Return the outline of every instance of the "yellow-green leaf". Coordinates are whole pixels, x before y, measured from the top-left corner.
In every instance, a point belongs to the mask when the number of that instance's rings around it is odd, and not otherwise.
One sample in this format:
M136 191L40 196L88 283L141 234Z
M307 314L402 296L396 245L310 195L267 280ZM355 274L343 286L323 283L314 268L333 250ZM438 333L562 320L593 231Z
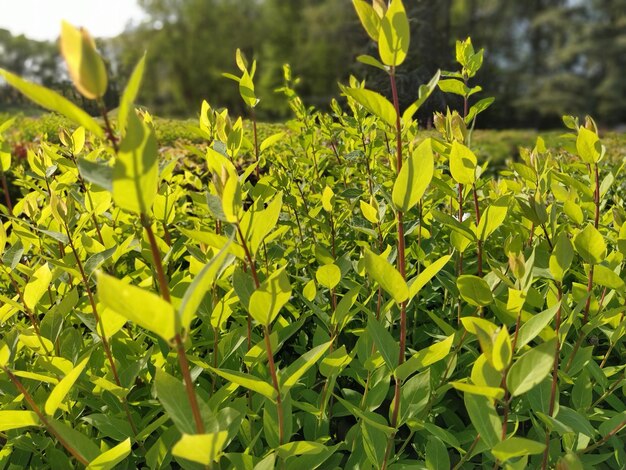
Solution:
M467 147L457 141L453 141L449 159L450 171L453 178L457 183L464 184L473 184L475 180L477 161L475 154Z
M44 264L35 271L24 289L24 301L30 310L34 310L37 304L44 294L46 293L52 279L52 274L47 264Z
M341 278L341 271L339 267L335 264L331 263L319 267L316 272L316 278L319 284L330 289L334 289L339 282Z
M83 371L90 358L88 355L66 375L54 388L50 394L45 404L45 411L47 415L52 416L56 411L75 383Z
M103 61L96 49L94 40L84 28L77 29L63 20L60 41L61 52L66 61L71 79L78 90L82 95L89 99L94 99L101 98L106 91L108 82L106 69Z
M473 275L462 275L457 278L457 284L461 297L470 304L476 306L487 306L493 302L493 296L490 287L484 279Z
M209 370L230 382L248 389L260 394L274 401L276 397L276 392L272 385L265 381L255 376L241 372L223 369L218 369L208 366Z
M368 249L365 249L364 258L364 262L365 268L369 275L389 294L390 294L397 303L401 303L408 299L409 291L407 284L400 273L390 264L384 256L377 255Z
M101 303L127 319L148 330L158 335L167 342L176 335L175 326L176 316L173 306L154 293L129 284L103 273L98 273L98 295Z
M380 58L384 64L390 66L398 66L402 64L407 56L410 40L410 33L409 24L402 0L392 0L384 16L381 21L378 41Z
M40 426L38 415L32 411L12 410L0 410L0 432L3 432L24 427L33 426Z
M129 112L128 117L128 123L126 135L120 145L113 173L113 197L116 204L124 209L137 214L149 214L157 192L158 180L158 155L157 144L154 130L152 126L141 120L135 112Z
M269 326L276 317L281 309L290 299L292 290L289 278L284 269L282 269L274 273L263 282L258 289L253 292L250 298L249 310L252 317L262 325Z
M131 440L128 438L117 445L106 451L101 454L89 463L86 470L109 470L114 468L119 463L120 463L130 455L131 451Z
M415 206L422 197L432 178L434 171L434 157L431 140L429 137L423 141L412 153L402 167L398 175L393 188L392 199L396 208L401 211L406 212Z
M353 4L363 27L372 40L377 41L379 37L380 21L381 19L372 6L366 0L353 0Z
M18 90L29 99L35 103L51 111L57 112L63 115L77 124L83 126L99 138L104 138L104 132L98 123L87 113L59 94L40 85L26 81L15 75L5 70L0 68L0 75L12 86Z
M207 466L218 458L221 454L228 439L228 431L220 431L218 432L203 434L183 434L180 440L176 443L172 449L172 455Z
M584 127L580 127L578 133L576 144L576 148L580 157L585 163L594 164L598 162L601 156L599 138L596 133Z
M590 264L599 264L606 257L606 245L603 237L597 229L592 224L588 224L583 230L578 233L574 240L574 244L577 251L584 261Z
M505 462L513 458L523 456L541 454L545 450L546 444L519 437L511 437L497 444L490 450L496 458L502 462Z
M342 91L349 97L353 99L371 113L384 121L389 126L394 127L396 123L396 112L392 103L379 93L363 88L355 88L341 87Z

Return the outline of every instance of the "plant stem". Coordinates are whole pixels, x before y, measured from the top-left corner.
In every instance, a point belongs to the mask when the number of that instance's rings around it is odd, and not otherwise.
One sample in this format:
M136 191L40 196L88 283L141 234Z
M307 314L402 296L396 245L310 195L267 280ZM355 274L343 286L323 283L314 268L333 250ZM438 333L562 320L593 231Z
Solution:
M251 117L253 125L254 150L255 152L255 162L257 165L255 168L255 173L258 181L260 178L260 170L258 165L259 163L259 150L257 130L257 125L256 114L253 107L251 110Z
M237 221L236 225L237 231L249 266L251 271L256 289L260 288L260 283L256 269L256 267L240 227L240 225ZM250 314L248 312L247 317L247 346L249 351L252 346L251 342L252 330L252 319Z
M277 395L276 399L277 407L277 412L279 432L279 445L282 445L284 441L284 422L282 402L279 383L278 381L274 359L270 339L270 331L268 326L264 326L264 338L267 351L269 369L273 385Z
M481 277L483 276L483 270L482 266L483 262L483 251L482 240L478 238L477 245L477 254L478 272L478 276ZM476 223L477 227L480 223L481 217L476 186L474 182L472 185L474 205L475 211Z
M471 458L471 455L473 450L476 446L478 443L480 439L480 434L477 434L477 435L467 452L465 453L461 459L453 468L453 470L459 470L465 462Z
M395 74L395 67L392 67L389 74L390 78L394 106L396 113L396 169L398 175L402 168L402 130L401 126L399 102ZM398 209L397 216L397 263L398 269L404 280L406 280L405 251L405 240L403 220L403 212ZM405 301L400 304L400 331L399 354L398 365L403 364L405 356L407 327L406 326L406 308L407 302ZM395 382L394 391L394 406L392 411L391 424L393 428L397 427L400 406L401 382L400 378L394 377ZM388 439L382 470L387 469L387 464L394 442L395 432Z
M5 202L8 212L9 216L13 216L13 206L10 195L7 181L6 176L4 171L0 166L0 180L2 184L3 193L4 193Z
M197 434L204 434L204 428L199 407L192 380L188 362L183 342L179 332L174 337L181 372L183 376L187 394L194 418ZM153 232L149 218L145 214L141 214L140 218L149 240L153 261L157 274L157 278L161 295L166 302L171 303L171 299L168 282L165 276L160 253L158 247L155 236Z
M85 466L89 465L89 462L67 441L58 433L50 423L45 415L41 411L30 394L26 389L21 382L8 368L3 366L2 368L12 382L18 389L31 408L48 431L48 432L54 436L57 440L78 462Z

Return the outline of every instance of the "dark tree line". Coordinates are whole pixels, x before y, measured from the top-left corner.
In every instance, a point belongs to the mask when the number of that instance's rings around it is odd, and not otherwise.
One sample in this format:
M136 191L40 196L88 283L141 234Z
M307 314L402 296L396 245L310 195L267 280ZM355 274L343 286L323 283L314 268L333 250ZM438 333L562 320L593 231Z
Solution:
M111 103L143 51L148 50L148 68L141 98L142 103L161 114L185 116L195 115L203 98L215 106L227 106L235 113L245 112L235 84L223 78L221 73L235 70L234 53L238 47L259 62L255 80L261 102L258 113L264 119L280 119L288 112L283 97L273 92L282 85L282 65L290 62L295 76L301 77L299 91L307 103L322 107L339 94L337 81L346 82L351 73L367 79L371 87L389 92L385 75L354 60L359 54L372 53L373 45L362 30L349 0L139 0L149 17L142 25L115 38L100 42L113 77ZM454 65L454 41L470 35L476 48L485 48L485 65L474 83L483 86L482 96L496 96L496 103L480 118L482 127L546 127L558 125L562 114L593 114L603 125L610 126L626 123L626 0L404 0L411 19L411 53L399 76L401 102L406 105L414 99L420 84L427 82L437 69L448 70ZM23 37L13 38L5 31L0 31L0 65L61 88L66 78L53 44L30 41ZM459 103L436 93L423 111L425 117L447 106L457 107Z

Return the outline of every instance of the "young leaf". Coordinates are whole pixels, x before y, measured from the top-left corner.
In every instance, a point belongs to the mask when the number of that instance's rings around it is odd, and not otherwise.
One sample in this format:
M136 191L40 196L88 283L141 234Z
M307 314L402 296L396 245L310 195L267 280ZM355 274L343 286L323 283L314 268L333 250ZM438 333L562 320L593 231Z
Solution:
M363 215L367 220L373 224L378 224L378 212L375 207L366 202L361 200L359 202L361 211Z
M118 122L117 126L120 133L125 134L129 113L133 112L133 104L138 94L143 76L145 67L146 54L144 53L134 69L120 99L120 103L118 109Z
M155 197L157 193L158 179L158 157L157 144L154 129L148 124L140 120L136 113L132 112L128 116L128 124L125 138L121 142L113 173L113 197L116 204L124 209L137 214L149 214Z
M378 40L379 52L382 62L386 65L396 67L403 63L408 52L410 37L410 31L409 24L402 0L392 0L384 16L381 21Z
M366 109L371 113L384 121L388 126L395 127L396 113L393 104L380 94L371 90L360 88L351 88L342 86L341 88L344 93Z
M179 309L180 322L183 329L188 330L189 326L196 315L199 307L206 293L216 280L219 273L226 262L228 257L228 248L233 239L230 239L217 255L206 264L194 279L186 291Z
M595 284L613 289L620 290L624 288L624 282L619 275L609 268L603 265L595 265L594 271L594 275L593 279Z
M484 279L473 275L462 275L457 278L457 284L461 297L470 304L476 306L487 306L493 302L493 296L490 287Z
M5 432L14 429L31 426L39 426L40 424L37 414L31 411L13 410L0 410L0 432Z
M377 255L370 250L366 248L364 254L364 260L365 268L368 273L386 292L390 294L398 304L408 299L409 291L406 283L399 272L390 264L384 256Z
M528 455L532 455L541 454L544 450L546 446L542 443L519 437L511 437L497 444L490 450L499 461L505 462L513 458Z
M280 378L280 386L281 394L286 394L300 379L311 367L315 365L320 358L324 355L329 348L331 343L327 342L308 351L292 363L285 369L281 371Z
M588 224L583 230L578 233L574 240L574 243L576 250L586 263L593 264L598 264L603 260L606 255L606 245L603 237L597 229L592 224Z
M565 274L570 267L573 260L574 252L572 245L565 231L562 231L559 236L554 247L554 249L550 257L549 264L550 274L551 272L556 282L562 282Z
M203 434L183 434L180 440L173 446L172 451L172 455L206 466L218 459L222 452L228 439L228 431L220 431L218 432Z
M125 318L158 335L167 342L176 335L175 325L176 315L172 305L155 294L132 285L127 284L111 276L98 272L98 294L101 303Z
M393 188L392 199L396 208L400 211L406 212L415 206L422 197L432 178L434 170L434 157L430 138L427 138L415 149L402 167L401 171L398 175Z
M555 346L555 339L543 343L535 347L517 359L510 368L506 378L507 387L512 396L517 396L526 392L544 380L552 368L554 362Z
M52 416L56 411L83 371L88 362L90 357L88 355L66 375L55 387L50 394L45 404L45 411L47 415Z
M12 86L17 89L29 99L35 103L51 111L57 112L63 115L77 124L84 127L96 136L100 138L104 138L104 132L98 123L87 113L59 94L40 85L26 81L15 75L1 68L0 69L0 75Z
M452 255L445 255L432 263L424 269L414 278L410 280L408 284L409 290L409 300L416 296L428 282L445 266L450 259Z
M47 291L52 279L52 274L46 262L34 272L24 290L24 301L30 310L34 310L38 302Z
M360 20L365 30L372 40L373 39L377 43L379 36L380 22L380 18L372 6L366 0L353 0L353 4Z
M331 263L319 267L316 272L316 279L318 283L325 287L329 289L334 289L340 281L341 277L341 271L339 267L335 264Z
M276 393L275 389L267 382L255 376L241 372L222 369L216 369L209 366L209 370L230 382L248 389L260 394L273 401L275 401Z
M594 164L598 162L601 155L599 147L600 147L598 134L584 127L579 127L576 143L576 148L580 157L585 163Z
M253 292L250 298L249 311L252 317L262 325L269 326L276 317L281 309L289 300L291 296L292 290L289 278L284 269L282 269L274 273L263 282L258 289Z
M469 148L455 140L452 144L449 160L450 170L452 176L455 181L460 184L474 184L476 177L475 172L476 174L477 159L474 153Z
M89 99L97 99L102 97L106 91L108 82L106 69L103 60L96 50L94 40L84 28L78 29L63 20L60 41L61 52L65 59L70 75L75 86L82 95Z
M504 222L508 211L509 202L509 198L505 196L500 198L491 204L484 212L481 216L480 221L476 230L477 236L479 240L484 241Z
M128 438L101 454L89 463L86 470L110 470L123 461L131 454L131 442L130 438Z

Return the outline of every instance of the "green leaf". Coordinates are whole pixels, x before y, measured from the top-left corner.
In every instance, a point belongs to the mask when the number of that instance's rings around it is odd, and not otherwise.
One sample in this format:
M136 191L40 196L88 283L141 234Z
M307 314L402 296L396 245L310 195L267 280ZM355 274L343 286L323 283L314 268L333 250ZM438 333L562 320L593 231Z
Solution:
M87 470L109 470L114 468L118 464L125 460L131 454L131 441L129 437L127 439L119 443L119 444L104 452L94 459L90 463L87 467Z
M519 437L511 437L493 446L491 451L498 460L505 462L513 458L523 456L541 454L545 450L546 444Z
M30 310L34 310L42 297L47 291L52 279L52 274L46 262L33 273L24 289L23 295L25 304Z
M393 104L380 94L371 90L360 88L350 88L341 86L341 88L344 93L366 109L371 113L384 121L389 126L394 127L396 123L396 112Z
M400 426L413 418L417 417L428 405L431 390L430 381L430 369L427 370L410 378L402 385L400 399L400 418L398 424Z
M343 369L349 365L353 358L347 353L345 345L342 346L326 356L319 365L320 373L325 377L337 376Z
M456 94L462 96L467 96L470 90L461 80L453 79L447 79L443 80L440 80L438 84L439 87L443 92L448 93Z
M489 398L490 399L502 399L504 396L505 390L499 387L493 387L481 385L476 385L465 382L457 381L449 382L452 387L467 394L471 394Z
M338 327L338 331L342 331L351 318L353 317L354 313L351 314L351 310L358 297L361 290L361 286L355 286L343 296L332 315L331 322Z
M409 291L406 283L401 275L387 260L384 256L377 255L370 250L366 248L364 254L364 260L365 268L369 275L389 294L390 294L397 303L401 303L408 299Z
M558 237L549 261L549 269L556 282L562 282L565 274L570 267L573 260L574 254L573 247L565 231L562 231Z
M166 373L161 368L157 368L154 383L154 391L157 398L163 407L165 411L176 427L182 433L196 433L195 423L190 403L186 398L186 392L185 387L181 380Z
M250 75L247 70L244 70L242 76L239 81L239 89L240 95L247 106L254 108L258 104L259 100L255 94L255 90L253 81Z
M65 376L54 388L50 394L45 404L45 411L47 415L52 416L56 411L75 383L83 371L90 358L91 357L87 356L67 374Z
M89 462L98 457L100 453L98 446L88 437L84 434L74 429L63 422L52 419L48 420L50 426L67 442L71 445L74 450L85 460Z
M317 295L317 291L316 287L315 282L314 280L310 280L305 286L303 290L303 296L309 301L313 301Z
M493 302L493 298L491 290L489 286L485 280L479 277L472 275L462 275L457 278L457 284L461 297L470 304L476 306L487 306Z
M380 18L372 6L366 0L353 0L353 4L360 20L365 30L370 37L372 39L377 42L379 38L380 22Z
M578 233L574 240L574 244L577 251L584 261L590 264L598 264L603 261L606 255L606 245L603 237L597 229L592 224L588 224L583 230Z
M94 162L80 157L77 161L77 167L83 179L108 191L112 192L113 188L113 168L103 162Z
M377 59L371 56L367 55L360 55L357 57L357 61L362 63L368 65L375 67L386 72L388 72L388 67L383 64ZM362 1L364 0L360 0L358 1Z
M512 396L517 396L523 394L537 385L544 380L551 370L554 362L556 339L552 339L537 346L526 353L517 359L510 368L506 378L507 387Z
M493 367L498 371L504 371L509 365L512 358L512 344L507 328L502 327L493 342L492 363Z
M429 435L425 450L426 454L425 461L427 470L448 470L451 468L449 455L446 447L442 440L435 436Z
M598 264L594 267L594 271L593 280L595 284L613 289L620 290L624 288L624 282L619 275L609 268L603 265Z
M531 341L543 331L551 321L560 307L560 302L557 302L555 305L531 317L530 319L526 320L519 330L516 348L519 352L520 349Z
M367 220L373 224L378 224L378 212L375 207L370 204L366 202L361 200L359 202L361 211L363 215Z
M476 177L476 173L477 159L474 153L469 148L455 140L452 144L449 160L450 170L452 176L455 181L460 184L474 184Z
M172 455L207 466L212 462L216 461L221 454L225 446L228 439L228 431L220 431L206 434L183 434L180 440L176 443L172 449Z
M120 145L113 173L113 197L116 204L124 209L137 214L149 214L151 210L157 192L158 182L158 149L154 130L152 126L140 120L136 113L132 112L128 114L128 123L126 135Z
M133 104L138 94L144 73L146 54L144 53L134 69L120 99L120 102L118 110L118 122L117 126L119 131L124 135L128 119L129 113L133 112Z
M300 379L311 367L315 365L320 358L324 355L331 345L331 342L326 342L308 351L292 363L285 369L282 370L280 376L280 386L281 394L286 394Z
M397 367L396 371L396 375L400 380L404 380L415 371L425 368L445 358L449 353L454 340L454 334L444 340L431 345L419 351L402 364Z
M261 379L250 374L243 373L238 371L234 371L222 369L216 369L209 366L209 370L223 378L233 383L258 393L275 402L276 394L275 389L268 383Z
M252 317L262 325L269 326L276 317L281 309L289 300L291 296L292 290L288 275L286 273L284 268L270 275L252 294L250 298L249 311Z
M502 421L495 408L492 399L478 395L465 392L464 397L465 406L471 422L476 430L480 435L482 440L491 448L501 441L502 425Z
M384 326L372 315L369 316L367 324L367 331L373 340L377 350L380 352L385 362L393 373L398 365L400 351L398 343Z
M318 283L325 287L329 289L334 289L339 282L341 278L341 270L336 264L332 263L319 267L316 272L316 278Z
M75 86L82 95L89 99L97 99L102 97L106 92L108 83L107 72L103 59L99 54L96 49L94 40L84 28L76 28L67 22L62 20L62 26L60 38L60 46L62 54L65 59L70 76Z
M228 249L232 239L226 243L226 244L201 270L187 289L183 298L179 310L180 322L183 329L188 330L191 323L197 314L197 311L201 304L205 296L217 278L228 257Z
M382 62L386 65L396 67L402 64L407 56L410 40L410 31L409 24L402 0L392 0L384 16L381 21L378 40L379 52Z
M282 200L283 202L282 192L279 192L272 200L265 209L261 210L252 209L242 217L241 228L248 243L250 252L254 256L262 245L264 240L277 225L282 207Z
M505 196L498 199L489 206L480 217L480 221L476 230L477 236L479 240L484 241L504 222L508 211L509 202L509 198Z
M599 139L598 135L594 132L584 127L579 127L576 143L576 148L580 157L585 163L594 164L598 162L601 155Z
M5 70L0 68L0 75L12 86L17 89L29 99L35 103L51 111L58 112L74 122L88 130L101 139L104 138L104 132L98 123L90 116L71 102L57 93L42 86L26 81L15 75Z
M424 269L414 278L410 280L408 285L409 289L409 300L416 296L427 283L444 267L450 259L452 255L445 255L432 263Z
M431 139L427 138L415 149L402 167L398 175L393 188L392 199L397 210L404 212L408 211L415 206L422 197L432 178L434 171L434 157L432 148Z
M14 429L31 426L39 426L40 424L37 414L31 411L13 410L0 410L0 432L5 432Z
M176 315L173 306L157 295L135 286L130 285L109 275L98 273L97 277L98 283L98 294L101 303L126 319L158 335L167 342L176 335Z

